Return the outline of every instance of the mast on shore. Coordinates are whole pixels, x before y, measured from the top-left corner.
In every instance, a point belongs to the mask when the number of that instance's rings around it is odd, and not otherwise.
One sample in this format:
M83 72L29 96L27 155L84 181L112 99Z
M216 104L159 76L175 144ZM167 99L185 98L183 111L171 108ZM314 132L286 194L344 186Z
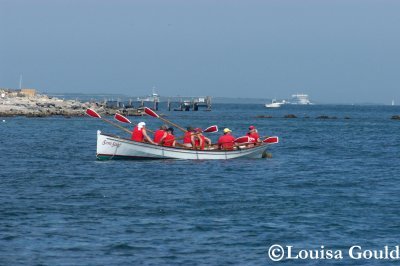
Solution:
M20 74L19 88L20 91L22 88L22 74Z

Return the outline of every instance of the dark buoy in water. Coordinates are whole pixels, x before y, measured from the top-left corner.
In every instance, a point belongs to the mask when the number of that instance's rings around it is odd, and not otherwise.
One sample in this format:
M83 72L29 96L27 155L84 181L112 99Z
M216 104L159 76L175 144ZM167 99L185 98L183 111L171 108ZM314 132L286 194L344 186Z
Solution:
M272 154L267 152L268 151L264 151L262 155L262 158L272 158Z

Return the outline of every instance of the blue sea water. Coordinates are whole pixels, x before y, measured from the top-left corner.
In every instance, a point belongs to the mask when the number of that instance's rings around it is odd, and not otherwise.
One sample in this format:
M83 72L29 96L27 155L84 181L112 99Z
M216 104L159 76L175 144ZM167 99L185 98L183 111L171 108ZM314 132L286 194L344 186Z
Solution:
M245 159L222 161L191 161L179 160L157 161L95 161L96 129L125 136L123 132L99 120L87 117L69 118L6 118L0 125L0 265L278 265L268 257L268 250L274 244L293 246L293 250L342 250L344 259L340 260L283 260L282 264L324 265L329 264L354 265L393 265L396 260L351 260L347 253L350 246L359 245L363 250L393 248L400 243L400 122L389 118L400 113L398 106L341 106L329 105L297 106L287 105L275 110L267 110L261 106L215 104L212 112L164 112L169 119L183 126L191 125L204 127L214 124L232 129L235 136L243 135L249 125L255 125L262 135L279 135L281 142L268 148L274 158L266 159ZM145 120L151 129L160 125L160 120L148 117L133 117L133 121ZM335 116L337 119L316 119L320 115ZM297 118L282 118L287 114L295 114ZM259 115L271 115L273 118L255 118ZM209 135L215 140L217 135Z

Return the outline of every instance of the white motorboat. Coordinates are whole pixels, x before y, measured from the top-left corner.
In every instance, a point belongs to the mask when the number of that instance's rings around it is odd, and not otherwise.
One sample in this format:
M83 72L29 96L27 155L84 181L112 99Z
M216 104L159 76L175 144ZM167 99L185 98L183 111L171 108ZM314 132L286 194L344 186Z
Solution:
M306 94L293 94L292 97L291 103L294 104L304 105L308 105L312 104L310 100L309 101L309 96Z
M286 104L286 101L284 100L281 102L276 101L276 99L275 99L273 100L272 100L270 104L265 104L265 107L268 108L278 108L282 106L280 105Z

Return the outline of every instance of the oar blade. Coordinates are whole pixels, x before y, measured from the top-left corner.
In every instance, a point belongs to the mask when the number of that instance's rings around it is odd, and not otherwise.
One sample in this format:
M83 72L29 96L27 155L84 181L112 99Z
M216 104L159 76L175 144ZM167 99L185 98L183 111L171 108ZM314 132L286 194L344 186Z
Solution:
M264 143L271 144L275 144L279 143L279 137L275 136L270 136L272 137L269 137L263 140Z
M89 116L96 118L101 118L101 117L97 112L92 109L88 108L86 111L86 114Z
M159 115L149 108L148 107L144 107L144 110L147 115L157 118L159 118Z
M211 133L218 132L218 126L216 125L212 125L214 126L211 126L205 129L203 132Z
M117 112L114 116L114 118L120 122L124 123L128 123L131 124L131 121L126 117L118 113Z
M241 144L250 143L250 137L248 136L241 136L243 137L236 138L234 142L237 143Z

